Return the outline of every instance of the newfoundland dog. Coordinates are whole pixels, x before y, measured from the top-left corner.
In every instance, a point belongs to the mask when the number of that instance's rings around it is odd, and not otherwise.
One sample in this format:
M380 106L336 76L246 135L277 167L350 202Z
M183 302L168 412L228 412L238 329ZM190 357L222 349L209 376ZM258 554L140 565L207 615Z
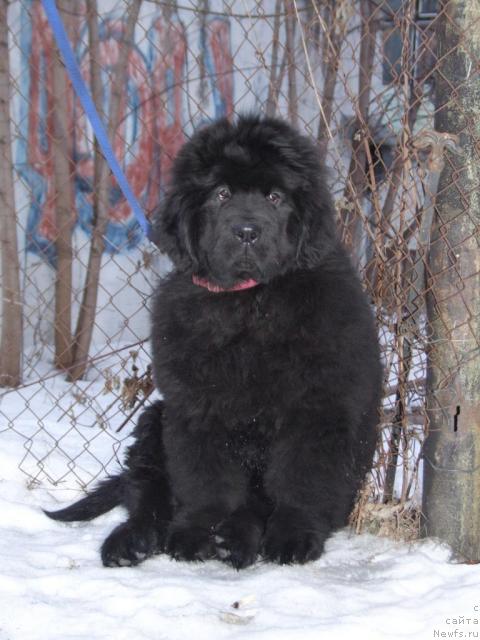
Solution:
M128 520L115 528L102 545L101 555L105 566L135 565L159 551L181 560L217 559L242 569L259 558L277 563L303 563L319 557L330 534L346 524L358 490L372 461L375 446L377 412L381 391L381 365L372 312L350 262L336 236L333 207L315 145L281 120L246 115L233 123L224 119L197 131L175 159L171 187L155 220L158 246L171 258L175 269L160 283L152 304L152 351L155 382L163 397L140 416L122 473L103 482L96 490L72 506L47 515L61 521L89 520L121 504L128 510Z

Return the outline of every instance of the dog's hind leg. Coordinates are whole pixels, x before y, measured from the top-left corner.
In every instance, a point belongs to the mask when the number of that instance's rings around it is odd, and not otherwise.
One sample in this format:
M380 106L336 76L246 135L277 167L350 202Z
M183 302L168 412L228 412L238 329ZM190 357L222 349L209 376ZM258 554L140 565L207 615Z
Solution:
M146 558L163 550L164 546L166 530L171 518L171 495L165 464L162 436L162 423L163 403L158 401L143 412L134 431L135 441L127 453L124 504L129 514L128 520L115 528L103 543L101 551L102 562L106 566L129 566L138 564Z

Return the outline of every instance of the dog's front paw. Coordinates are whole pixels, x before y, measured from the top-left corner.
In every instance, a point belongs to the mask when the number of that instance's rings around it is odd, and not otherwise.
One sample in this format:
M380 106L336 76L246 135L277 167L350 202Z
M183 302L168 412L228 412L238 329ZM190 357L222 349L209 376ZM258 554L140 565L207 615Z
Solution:
M215 545L211 531L202 527L172 527L167 540L166 551L176 560L187 560L191 561L196 560L204 561L215 557Z
M277 509L272 515L268 523L263 543L262 554L266 560L281 564L304 563L319 558L323 550L326 537L325 533L314 520L298 509L285 507Z
M263 528L252 522L250 518L233 515L220 523L214 528L214 539L216 547L216 556L224 562L231 565L236 569L242 569L254 563L260 550L260 546Z
M169 526L166 544L166 550L169 555L176 560L201 561L217 557L214 536L214 528L216 524L225 518L226 514L224 510L215 506L209 506L195 510L189 510L185 509L178 512Z
M215 557L216 553L212 530L201 526L187 525L182 526L176 525L172 525L169 532L166 545L166 550L169 555L176 560L197 561L203 561Z
M101 557L104 566L109 567L135 566L150 556L161 550L161 537L156 529L153 525L140 524L128 521L116 527L105 540L101 549Z

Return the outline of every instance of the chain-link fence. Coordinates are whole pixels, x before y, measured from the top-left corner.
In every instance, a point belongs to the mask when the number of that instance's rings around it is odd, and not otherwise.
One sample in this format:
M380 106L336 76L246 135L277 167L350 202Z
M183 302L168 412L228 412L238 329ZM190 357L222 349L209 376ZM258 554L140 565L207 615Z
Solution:
M133 190L149 214L163 197L173 156L192 131L204 121L251 110L282 116L316 140L324 155L337 208L339 231L361 273L376 313L385 369L385 391L380 420L381 437L374 470L354 513L356 525L417 535L421 465L442 466L446 460L423 446L428 427L448 436L445 452L467 423L479 429L474 396L480 383L479 347L480 85L480 9L475 0L177 0L154 1L60 0L58 4L84 77L101 112ZM153 389L148 364L148 301L155 279L169 268L166 260L146 240L94 143L91 128L73 92L38 0L1 1L0 133L2 216L2 381L5 386L0 397L0 427L19 436L19 465L30 480L85 486L112 468L138 411ZM474 469L480 458L474 446L457 459Z

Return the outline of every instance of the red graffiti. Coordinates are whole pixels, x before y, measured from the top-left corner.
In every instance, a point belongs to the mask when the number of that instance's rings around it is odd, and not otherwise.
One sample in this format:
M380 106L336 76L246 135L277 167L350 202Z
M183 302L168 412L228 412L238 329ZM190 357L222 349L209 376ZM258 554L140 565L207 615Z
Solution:
M151 44L155 55L151 71L155 113L155 131L154 138L156 163L153 172L146 209L150 210L157 206L162 191L168 183L172 162L184 140L182 116L182 108L185 98L185 91L184 80L187 49L186 35L183 26L178 22L172 21L168 22L161 15L152 23L152 36Z
M154 117L151 84L144 57L133 47L129 53L126 74L126 90L122 92L119 108L118 120L119 124L114 134L113 143L114 152L121 165L136 197L140 200L145 195L153 160L152 144L154 125ZM104 75L103 91L108 95L103 104L108 104L112 89L111 77L116 68L124 34L125 24L119 20L111 21L106 24L99 47L100 66ZM90 182L93 178L93 150L91 134L89 135L85 116L78 103L77 108L79 115L76 121L76 154L83 159L78 162L77 169L79 175ZM111 203L108 216L113 222L127 219L131 214L130 207L122 195L116 202ZM90 59L87 51L81 62L82 75L88 87L90 81ZM111 185L114 190L116 182L112 176Z
M222 98L224 113L227 118L233 116L233 60L230 47L230 25L228 21L223 19L214 19L208 24L209 43L212 51L215 70L215 75L217 88Z
M119 123L113 138L114 151L136 196L148 214L157 206L168 183L173 159L184 142L185 107L189 100L189 87L186 77L187 47L187 33L182 23L174 14L162 12L155 15L148 30L146 44L131 46L125 71L126 78L119 105ZM31 39L27 63L30 71L28 95L27 163L35 174L25 173L27 181L32 177L32 215L29 220L30 249L52 253L49 242L56 238L55 209L56 191L54 165L55 106L53 88L53 62L56 51L51 31L39 2L32 2L29 11L31 23ZM66 77L66 103L67 119L66 144L74 164L71 178L73 199L72 208L81 226L88 232L92 218L92 192L94 184L94 154L92 129ZM233 115L233 62L230 50L230 30L228 21L215 19L208 23L208 36L201 46L206 46L212 70L208 80L214 87L212 96L215 116ZM104 123L110 114L111 82L125 38L125 21L117 14L110 14L99 22L100 39L97 62L102 71ZM106 231L113 251L124 246L134 246L139 237L131 210L112 176L108 216L112 223ZM86 84L90 86L90 58L87 44L85 2L78 2L78 10L66 26ZM33 175L42 177L40 183Z

